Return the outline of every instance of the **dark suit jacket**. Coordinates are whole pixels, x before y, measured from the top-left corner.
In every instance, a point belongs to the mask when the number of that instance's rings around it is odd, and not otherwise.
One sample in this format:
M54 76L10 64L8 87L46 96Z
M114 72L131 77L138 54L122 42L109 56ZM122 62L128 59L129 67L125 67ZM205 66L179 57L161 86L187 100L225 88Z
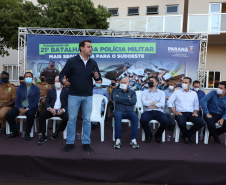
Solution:
M29 104L28 108L31 109L36 108L34 109L38 110L38 105L40 98L40 88L33 84L32 83L30 90L28 94L28 100ZM16 92L15 105L16 108L18 109L22 108L22 102L26 99L27 93L27 89L26 84L23 84L19 86Z
M54 88L52 88L48 91L45 102L45 107L46 109L50 107L53 108L54 108L54 105L56 101L57 96L56 89ZM64 87L63 87L61 91L60 97L61 105L61 110L62 108L65 109L66 113L68 110L68 99L69 89Z

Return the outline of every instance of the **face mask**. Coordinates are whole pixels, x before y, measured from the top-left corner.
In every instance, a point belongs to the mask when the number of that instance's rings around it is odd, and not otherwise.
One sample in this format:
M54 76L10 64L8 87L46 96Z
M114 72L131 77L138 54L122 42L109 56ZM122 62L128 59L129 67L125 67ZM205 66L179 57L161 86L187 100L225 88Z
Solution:
M182 89L185 90L188 88L188 84L186 84L182 83Z
M55 87L59 89L60 87L61 89L61 83L57 82L55 82Z
M95 86L99 88L100 86L101 88L101 84L95 84Z
M154 85L153 82L148 82L148 86L151 88L155 86Z
M174 88L174 86L169 86L169 90L173 90Z
M127 84L120 84L120 88L123 90L126 90L127 88Z
M26 79L25 77L25 81L27 84L31 84L32 82L32 78L28 77Z
M41 78L41 81L44 82L45 80L45 78Z
M9 81L9 77L2 77L1 79L3 83L7 83Z
M20 82L20 85L25 84L25 82Z
M217 94L220 95L224 94L223 93L223 90L222 90L218 88L217 90Z
M117 84L115 83L111 83L112 86L115 86Z
M194 88L194 91L197 91L195 92L199 91L199 88Z

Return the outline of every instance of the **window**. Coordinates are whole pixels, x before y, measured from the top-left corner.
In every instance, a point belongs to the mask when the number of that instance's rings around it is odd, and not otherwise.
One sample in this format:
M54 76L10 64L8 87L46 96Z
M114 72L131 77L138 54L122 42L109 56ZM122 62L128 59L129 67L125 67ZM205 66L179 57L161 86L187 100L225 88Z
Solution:
M204 87L205 88L218 88L218 85L221 80L221 71L205 71Z
M18 65L4 65L4 71L8 72L9 74L9 80L12 81L18 81Z
M114 9L108 9L108 10L112 15L113 16L118 16L119 14L118 13L118 9L116 8Z
M178 5L172 5L170 6L166 6L166 13L178 13Z
M128 8L128 15L139 15L139 8Z
M153 6L151 7L147 7L147 14L146 12L147 15L154 14L158 14L158 11L159 7L157 6Z

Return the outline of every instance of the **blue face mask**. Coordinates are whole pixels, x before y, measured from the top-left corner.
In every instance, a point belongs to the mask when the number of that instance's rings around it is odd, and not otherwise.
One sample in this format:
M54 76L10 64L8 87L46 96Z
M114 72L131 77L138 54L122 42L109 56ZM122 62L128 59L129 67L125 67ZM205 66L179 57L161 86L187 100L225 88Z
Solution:
M32 78L28 78L30 77L26 78L25 77L25 81L27 84L31 84L32 82Z
M95 86L99 88L100 86L101 88L101 84L95 84Z

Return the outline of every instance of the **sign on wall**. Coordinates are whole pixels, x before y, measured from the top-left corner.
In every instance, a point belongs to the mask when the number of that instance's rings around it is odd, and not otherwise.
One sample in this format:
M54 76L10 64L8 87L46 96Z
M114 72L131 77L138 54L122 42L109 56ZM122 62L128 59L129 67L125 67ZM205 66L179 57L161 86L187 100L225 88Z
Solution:
M39 35L27 35L27 69L32 71L36 80L38 79L40 74L44 68L48 67L50 61L55 61L55 68L60 72L68 59L78 54L79 52L79 43L83 40L91 40L93 49L91 58L97 61L103 80L103 85L109 85L112 78L117 78L126 74L134 74L138 76L157 75L161 81L172 80L170 79L178 81L185 76L190 76L193 80L197 80L199 55L200 41L186 40L157 39L127 38L101 37L68 36Z

